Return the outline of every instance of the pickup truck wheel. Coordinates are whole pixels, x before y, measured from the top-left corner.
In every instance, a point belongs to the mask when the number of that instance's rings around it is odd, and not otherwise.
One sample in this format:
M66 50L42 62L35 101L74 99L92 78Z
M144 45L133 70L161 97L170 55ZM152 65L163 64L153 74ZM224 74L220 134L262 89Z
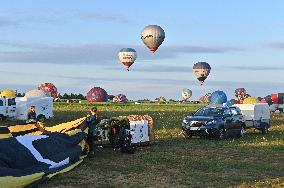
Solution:
M217 138L221 140L223 140L224 139L226 134L226 130L224 128L220 128L217 133Z
M261 130L262 134L267 134L268 132L268 125L266 123L262 123L261 126Z

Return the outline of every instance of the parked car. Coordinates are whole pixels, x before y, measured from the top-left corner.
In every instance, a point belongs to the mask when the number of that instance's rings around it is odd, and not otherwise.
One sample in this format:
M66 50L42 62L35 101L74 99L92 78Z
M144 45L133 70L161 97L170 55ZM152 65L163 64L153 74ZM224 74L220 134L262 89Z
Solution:
M255 104L235 104L234 106L238 107L241 111L244 118L245 128L245 129L254 128L259 130L264 134L268 133L268 130L270 126L270 108L268 104L264 103L257 103Z
M223 139L228 136L243 137L245 130L244 121L243 116L239 108L234 106L229 107L225 106L206 106L200 108L194 113L184 118L182 123L182 127L183 133L186 138L191 138L192 136L196 136L215 137L221 139Z

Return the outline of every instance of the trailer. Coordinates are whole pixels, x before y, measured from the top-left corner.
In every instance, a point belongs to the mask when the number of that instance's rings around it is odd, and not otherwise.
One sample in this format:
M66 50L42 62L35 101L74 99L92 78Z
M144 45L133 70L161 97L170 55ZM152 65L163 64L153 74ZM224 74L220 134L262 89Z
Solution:
M243 117L244 124L246 129L253 128L260 130L262 133L263 134L269 133L268 132L268 130L270 126L270 109L268 104L266 103L256 103L254 104L236 104L233 106L237 106L241 110Z

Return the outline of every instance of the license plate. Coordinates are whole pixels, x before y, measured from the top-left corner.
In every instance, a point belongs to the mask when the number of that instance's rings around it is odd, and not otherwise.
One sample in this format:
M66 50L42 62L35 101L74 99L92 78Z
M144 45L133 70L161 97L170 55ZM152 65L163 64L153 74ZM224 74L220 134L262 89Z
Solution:
M198 130L200 128L198 127L190 127L190 130Z

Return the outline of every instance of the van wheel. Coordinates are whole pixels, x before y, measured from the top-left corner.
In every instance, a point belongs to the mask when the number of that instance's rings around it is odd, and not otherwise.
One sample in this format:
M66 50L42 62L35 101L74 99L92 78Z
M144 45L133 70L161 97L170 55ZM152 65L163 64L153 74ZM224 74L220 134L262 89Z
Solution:
M261 130L262 134L267 134L268 132L268 125L266 123L262 123L261 126Z
M43 114L40 115L37 117L37 121L44 123L46 120L46 119L45 115L41 115Z

